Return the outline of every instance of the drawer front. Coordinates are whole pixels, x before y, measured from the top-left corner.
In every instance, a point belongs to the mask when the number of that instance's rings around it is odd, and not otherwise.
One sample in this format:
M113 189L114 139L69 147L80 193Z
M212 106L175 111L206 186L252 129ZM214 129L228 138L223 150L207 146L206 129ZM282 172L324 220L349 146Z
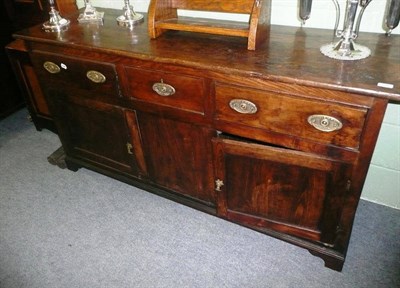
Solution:
M125 71L127 79L128 93L127 97L133 99L149 103L172 108L200 114L204 114L205 108L205 84L204 79L185 75L179 75L162 71L137 69L132 67L125 67Z
M272 92L268 92L221 84L216 84L216 109L215 120L217 124L219 121L235 123L259 129L261 133L266 132L270 132L299 137L316 142L330 144L343 147L358 148L366 116L368 110L364 108L349 106L332 102L309 99L276 93ZM244 137L253 137L254 129L250 132L245 129L241 129L239 133Z
M116 70L113 64L88 60L83 60L79 58L65 56L44 52L34 51L31 58L36 71L42 84L46 86L52 85L56 87L62 87L67 90L72 89L77 89L94 93L91 95L99 96L104 95L116 97L120 96Z

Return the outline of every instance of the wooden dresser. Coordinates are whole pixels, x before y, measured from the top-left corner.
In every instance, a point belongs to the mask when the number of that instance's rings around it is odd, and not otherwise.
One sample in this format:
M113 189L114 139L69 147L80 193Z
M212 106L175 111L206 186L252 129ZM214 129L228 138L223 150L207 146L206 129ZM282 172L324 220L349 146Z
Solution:
M115 19L122 11L102 9L106 14L104 25L78 24L76 17L69 17L71 25L67 31L59 33L45 33L39 25L15 34L16 41L8 48L17 51L22 47L30 54L24 70L35 76L29 86L40 92L35 99L48 107L65 151L68 169L74 170L85 167L203 211L297 245L324 259L326 266L341 271L344 262L357 206L387 104L400 101L400 80L398 74L400 62L400 37L361 33L357 41L371 48L372 54L368 59L356 61L341 61L328 59L319 52L319 47L332 39L332 31L276 26L271 26L268 40L255 51L248 51L246 39L214 35L170 31L155 39L149 39L146 21L131 30L117 26ZM394 84L394 88L381 88L378 83Z

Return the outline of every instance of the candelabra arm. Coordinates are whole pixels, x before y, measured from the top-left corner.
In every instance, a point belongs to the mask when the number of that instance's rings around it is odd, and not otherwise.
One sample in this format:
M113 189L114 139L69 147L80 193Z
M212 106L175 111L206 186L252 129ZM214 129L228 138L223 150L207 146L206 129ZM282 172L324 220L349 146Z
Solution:
M393 29L394 29L399 25L400 17L400 0L391 0L389 5L389 9L388 9L385 21L385 25L386 25L388 29L386 33L387 36L390 36Z
M356 22L355 35L357 37L358 37L361 21L363 14L365 10L369 4L372 0L360 0L360 3L361 9Z
M340 19L340 9L339 5L338 0L332 0L334 4L336 12L336 16L334 30L334 35L337 35L338 27Z

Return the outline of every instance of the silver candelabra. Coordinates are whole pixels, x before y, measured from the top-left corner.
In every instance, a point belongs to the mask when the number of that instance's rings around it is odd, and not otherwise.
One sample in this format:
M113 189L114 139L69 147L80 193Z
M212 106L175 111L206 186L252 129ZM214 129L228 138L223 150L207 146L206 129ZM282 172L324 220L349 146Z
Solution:
M340 19L340 8L338 0L333 0L336 9L335 36L341 38L336 42L326 44L320 47L321 53L333 59L346 60L356 60L363 59L369 56L372 53L368 47L355 43L355 40L358 36L362 17L365 10L372 0L346 0L346 6L345 17L342 31L337 29ZM400 17L400 0L390 0L389 7L387 13L385 23L388 29L386 35L390 36L391 31L398 26ZM299 16L303 23L310 18L312 4L312 0L300 0ZM362 7L361 8L356 18L358 7Z

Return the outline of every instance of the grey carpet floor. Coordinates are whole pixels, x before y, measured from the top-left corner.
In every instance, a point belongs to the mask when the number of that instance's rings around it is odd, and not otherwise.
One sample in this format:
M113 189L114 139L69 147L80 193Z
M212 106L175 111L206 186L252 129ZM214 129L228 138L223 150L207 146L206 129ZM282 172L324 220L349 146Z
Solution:
M400 210L394 209L364 201L360 203L345 265L341 273L325 268L321 259L313 256L306 250L200 212L85 169L74 172L51 165L47 161L47 157L61 145L57 136L46 130L39 132L26 119L27 112L23 109L0 122L0 288L28 287L33 288L79 287L86 288L109 287L214 287L308 287L400 287Z

